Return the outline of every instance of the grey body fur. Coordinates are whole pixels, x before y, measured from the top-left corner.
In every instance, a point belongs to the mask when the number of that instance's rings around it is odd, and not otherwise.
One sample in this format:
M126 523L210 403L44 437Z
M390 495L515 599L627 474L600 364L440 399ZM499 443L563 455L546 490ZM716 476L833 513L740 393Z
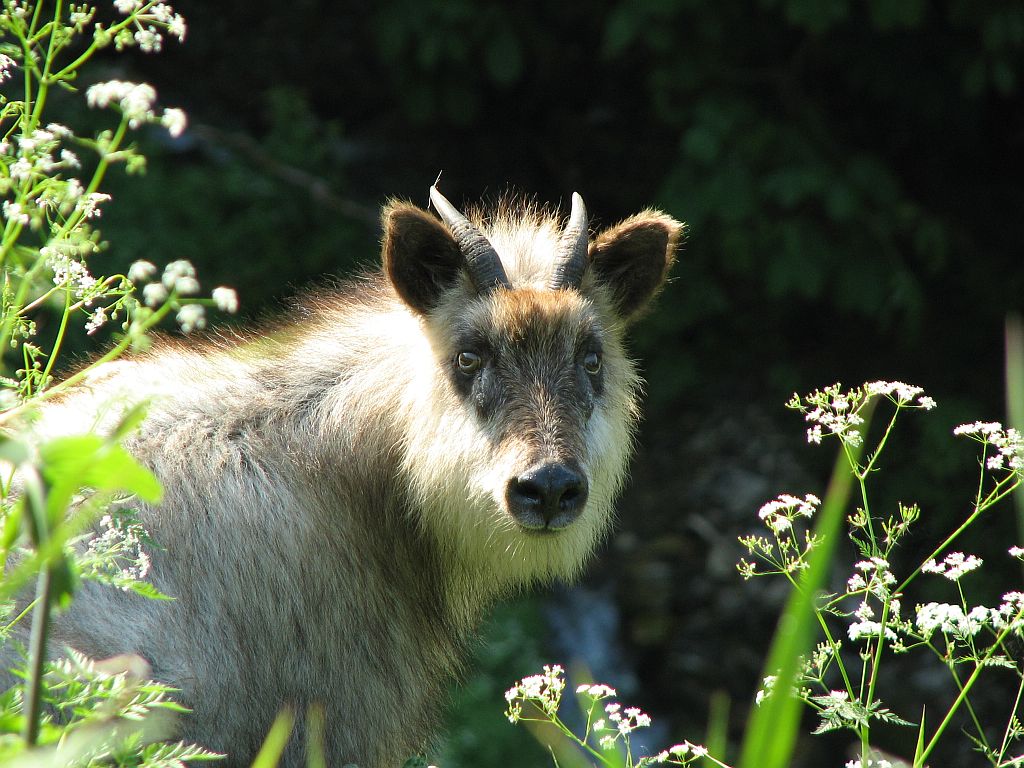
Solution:
M76 389L44 408L38 427L41 436L102 428L132 401L151 400L148 416L127 446L162 480L166 498L156 507L141 506L140 518L153 539L151 582L176 600L160 603L94 584L85 585L68 613L56 616L52 648L70 646L94 658L136 652L151 663L154 677L182 689L178 700L194 711L182 720L182 737L229 754L230 765L248 764L281 706L292 703L300 714L314 701L325 705L327 760L373 768L396 765L425 746L478 619L495 598L533 582L574 576L607 528L629 455L638 378L621 345L622 329L662 285L681 226L664 215L647 211L609 230L590 244L590 265L580 288L553 290L547 284L561 226L555 217L534 211L506 210L480 226L501 256L511 287L479 292L460 268L433 264L431 253L451 247L448 228L413 205L393 204L385 210L384 271L315 297L287 325L265 336L215 340L199 348L162 343L151 353L101 367ZM587 478L585 506L565 529L526 530L508 511L507 484L532 464L565 459ZM473 376L451 371L453 356L478 336L484 366ZM580 338L601 346L601 380L580 370ZM293 739L284 758L287 765L303 765L301 740Z

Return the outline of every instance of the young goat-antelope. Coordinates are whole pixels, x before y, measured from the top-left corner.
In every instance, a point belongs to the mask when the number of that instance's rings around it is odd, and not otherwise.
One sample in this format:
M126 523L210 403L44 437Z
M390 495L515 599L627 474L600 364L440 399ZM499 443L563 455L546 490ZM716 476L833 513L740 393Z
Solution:
M148 414L127 448L160 478L166 495L158 507L133 503L152 540L150 580L173 601L154 601L87 582L67 612L55 615L51 648L72 647L93 658L137 653L150 663L153 676L180 689L179 700L193 711L181 719L181 737L228 754L229 765L248 765L280 708L291 704L300 715L317 702L326 710L326 753L331 764L355 763L364 768L396 766L427 743L445 687L458 671L475 627L492 601L524 585L575 576L608 528L623 480L638 414L639 375L623 348L624 329L644 310L666 279L683 226L668 216L649 209L591 237L583 201L574 194L568 223L541 209L505 203L489 216L464 217L433 186L429 197L440 218L408 203L392 202L383 211L383 269L305 301L291 323L261 336L212 340L199 347L160 342L149 352L100 367L80 385L43 407L37 427L43 437L101 428L134 402L150 400ZM301 737L293 737L283 764L305 765Z

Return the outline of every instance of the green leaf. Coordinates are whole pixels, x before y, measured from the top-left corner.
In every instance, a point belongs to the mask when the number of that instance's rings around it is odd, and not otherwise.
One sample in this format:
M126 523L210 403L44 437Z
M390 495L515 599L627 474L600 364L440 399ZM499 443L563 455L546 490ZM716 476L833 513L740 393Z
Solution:
M74 494L84 487L102 491L121 491L134 494L147 501L156 502L161 498L162 490L158 480L151 472L140 464L119 444L94 434L55 438L41 446L42 474L51 489L46 503L50 520L55 522L63 518Z

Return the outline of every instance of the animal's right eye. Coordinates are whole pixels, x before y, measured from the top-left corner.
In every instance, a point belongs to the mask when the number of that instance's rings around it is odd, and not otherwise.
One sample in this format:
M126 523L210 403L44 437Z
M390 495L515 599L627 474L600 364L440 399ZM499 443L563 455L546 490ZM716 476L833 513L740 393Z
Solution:
M461 374L471 375L478 371L482 364L482 360L481 356L473 352L467 351L463 351L458 353L455 360L456 366Z

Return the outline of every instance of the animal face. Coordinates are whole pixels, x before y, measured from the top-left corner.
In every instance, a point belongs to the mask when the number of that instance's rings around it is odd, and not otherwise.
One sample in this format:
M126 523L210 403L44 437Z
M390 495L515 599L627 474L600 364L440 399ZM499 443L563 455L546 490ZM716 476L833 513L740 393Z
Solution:
M411 206L395 203L385 213L384 267L400 299L418 316L431 352L405 406L413 427L408 430L405 463L415 494L441 538L459 550L460 559L495 565L514 582L569 575L577 570L611 521L613 501L623 481L637 417L638 376L623 347L623 328L643 310L665 279L681 226L666 216L650 212L631 218L591 241L578 195L570 221L564 230L555 216L536 211L501 211L489 221L469 222L435 193L433 199L444 221Z

